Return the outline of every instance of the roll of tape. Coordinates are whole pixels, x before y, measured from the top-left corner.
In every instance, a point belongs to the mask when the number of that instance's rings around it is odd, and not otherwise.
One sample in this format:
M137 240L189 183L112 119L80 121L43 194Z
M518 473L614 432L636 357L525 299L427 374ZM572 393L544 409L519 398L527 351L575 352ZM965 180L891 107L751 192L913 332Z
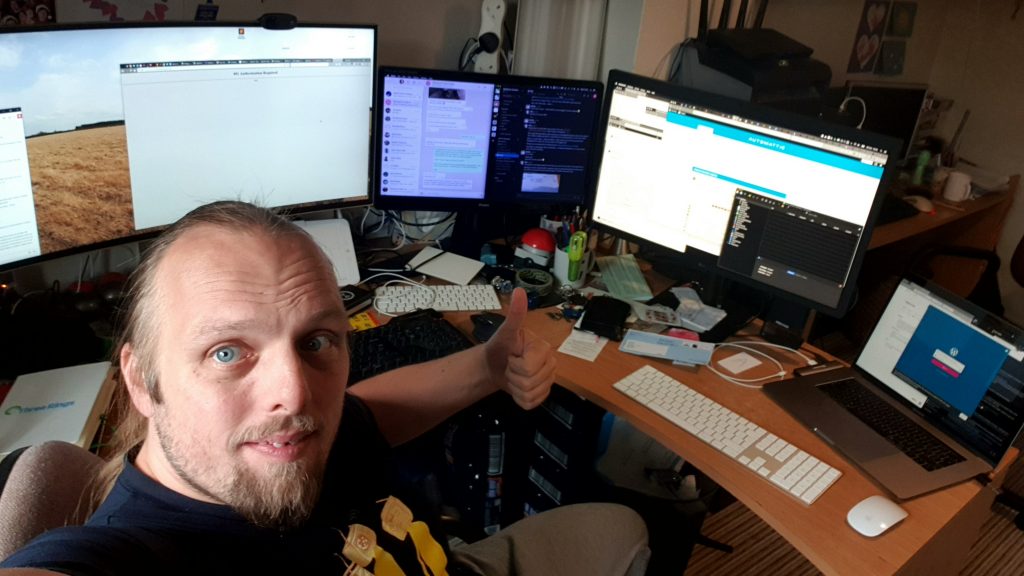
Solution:
M536 294L540 296L545 296L551 293L554 282L552 275L545 271L531 268L524 268L516 271L516 286L524 288L529 294Z

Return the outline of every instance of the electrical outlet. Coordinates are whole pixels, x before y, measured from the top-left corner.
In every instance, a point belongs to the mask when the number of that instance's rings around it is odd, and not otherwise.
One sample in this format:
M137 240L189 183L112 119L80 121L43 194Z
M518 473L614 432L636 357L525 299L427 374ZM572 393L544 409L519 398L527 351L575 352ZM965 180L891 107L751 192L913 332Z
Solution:
M486 33L493 33L499 38L498 48L494 53L480 52L474 60L474 72L498 74L500 68L499 62L503 40L503 25L506 9L505 0L483 0L481 8L481 23L478 38Z

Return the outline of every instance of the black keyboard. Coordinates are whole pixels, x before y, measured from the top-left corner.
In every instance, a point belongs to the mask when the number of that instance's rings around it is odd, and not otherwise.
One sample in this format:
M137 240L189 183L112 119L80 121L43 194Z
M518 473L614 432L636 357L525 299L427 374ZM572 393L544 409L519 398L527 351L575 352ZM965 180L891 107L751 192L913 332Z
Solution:
M348 338L351 363L349 383L352 384L383 372L404 366L440 358L473 346L469 338L444 319L442 314L432 309L426 309L392 318L387 324L358 332L350 333Z
M884 437L901 451L927 470L931 471L953 465L966 459L887 402L880 398L854 379L845 379L819 386L819 388L857 418Z

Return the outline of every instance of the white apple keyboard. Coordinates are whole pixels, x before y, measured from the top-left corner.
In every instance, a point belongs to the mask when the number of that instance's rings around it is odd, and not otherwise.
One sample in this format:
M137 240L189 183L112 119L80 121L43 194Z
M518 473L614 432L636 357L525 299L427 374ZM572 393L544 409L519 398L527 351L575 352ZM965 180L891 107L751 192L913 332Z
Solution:
M374 304L378 310L386 314L400 314L417 310L431 308L441 312L450 311L468 311L501 310L501 304L493 287L489 284L471 285L421 285L395 284L379 287L375 293Z
M641 368L614 384L615 388L686 431L696 436L809 506L841 476L841 472L723 406L648 365Z

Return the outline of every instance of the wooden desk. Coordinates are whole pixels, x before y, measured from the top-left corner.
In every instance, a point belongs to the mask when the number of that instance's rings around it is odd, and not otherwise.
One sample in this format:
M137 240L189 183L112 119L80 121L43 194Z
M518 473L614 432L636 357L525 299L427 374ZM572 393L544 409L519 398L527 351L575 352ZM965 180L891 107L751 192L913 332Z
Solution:
M869 249L875 249L908 239L924 235L931 236L932 231L942 232L946 243L957 241L963 245L992 248L998 240L1004 220L1014 196L1019 187L1020 175L1011 177L1008 191L994 193L957 204L947 203L940 199L936 200L934 213L919 213L914 216L879 226L874 229L869 245ZM936 230L953 224L950 230Z
M909 218L879 226L874 229L857 283L859 291L856 303L841 322L842 330L856 349L863 345L902 276L908 272L916 256L929 246L952 245L994 251L999 241L1007 214L1020 186L1020 175L1011 176L1007 192L993 193L955 206L938 203L934 214L921 213ZM985 267L983 260L938 256L931 261L932 281L965 298L977 283Z
M874 540L855 533L845 522L846 513L857 501L884 491L760 392L726 383L708 371L675 367L664 361L651 361L654 366L725 406L741 414L840 470L843 476L812 505L808 507L732 459L611 388L615 382L651 360L619 352L615 342L607 344L595 363L558 353L557 382L625 419L696 466L761 517L826 574L955 574L964 562L996 493L972 481L903 503L911 515L900 525ZM571 330L569 322L549 318L542 310L529 314L526 327L558 347ZM452 321L462 329L469 329L467 315L457 315Z

